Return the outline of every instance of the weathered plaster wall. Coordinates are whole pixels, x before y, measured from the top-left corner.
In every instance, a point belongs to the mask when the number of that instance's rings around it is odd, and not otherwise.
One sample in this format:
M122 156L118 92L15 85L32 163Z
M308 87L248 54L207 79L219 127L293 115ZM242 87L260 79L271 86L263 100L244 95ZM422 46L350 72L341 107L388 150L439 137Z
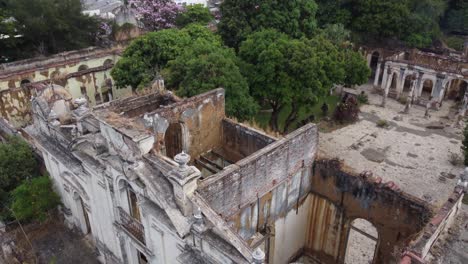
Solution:
M20 127L26 124L31 121L31 109L30 104L31 90L24 88L13 88L15 89L4 90L0 91L0 115L11 123L15 127Z
M168 124L177 123L181 124L184 144L189 153L193 159L208 151L216 148L222 146L222 121L225 116L224 106L225 104L224 100L225 96L223 89L215 89L215 90L172 104L168 107L162 107L150 114L156 114L168 121Z
M410 243L408 250L403 255L401 263L410 263L412 262L404 262L409 260L414 259L416 263L427 257L430 250L443 235L443 232L450 228L460 209L464 195L463 187L457 186L448 200L424 228L419 237Z
M244 240L251 244L255 242L252 238L257 232L265 236L263 244L267 253L268 263L285 263L301 251L304 245L306 237L305 232L308 214L308 195L310 188L311 167L314 160L318 141L317 129L315 125L308 125L290 134L285 138L272 143L233 165L229 166L219 173L207 179L200 184L198 190L216 212L222 215ZM263 137L264 142L256 144L264 144L270 141L269 137ZM240 133L243 137L251 137L251 135ZM248 143L243 147L248 150ZM251 142L260 139L250 139ZM256 146L252 142L249 146Z
M239 213L241 208L248 206L252 203L256 202L258 198L264 197L277 188L284 188L279 193L287 192L289 182L292 180L298 181L301 177L304 170L311 167L314 160L318 142L318 132L316 126L311 124L301 128L290 134L284 138L275 142L256 152L247 158L227 167L221 172L210 177L200 183L198 190L215 211L224 216L231 216ZM288 202L281 198L276 202L277 212L283 211ZM295 185L295 189L290 191L297 197L299 193L298 185ZM227 193L231 195L224 195Z
M0 107L0 114L17 127L23 126L30 121L30 107L29 105L30 97L34 92L35 88L35 84L53 82L64 87L74 98L86 97L91 105L99 104L111 99L121 98L130 95L132 92L131 88L117 89L113 83L110 72L114 64L120 57L122 47L114 47L116 48L104 49L91 48L64 53L45 58L32 59L9 63L0 65L0 93L2 105Z
M248 156L270 144L277 140L277 139L269 136L259 131L253 129L244 125L237 123L229 119L224 119L222 124L223 138L223 146L231 151L238 153L244 157Z
M373 181L346 171L338 160L317 160L311 183L312 193L315 201L311 203L308 237L306 248L307 253L318 257L324 263L342 263L345 257L347 237L349 232L349 225L355 218L362 218L372 223L378 229L378 246L374 263L391 263L395 262L400 249L420 232L431 216L432 212L426 203L403 193L392 183L381 184L381 179Z

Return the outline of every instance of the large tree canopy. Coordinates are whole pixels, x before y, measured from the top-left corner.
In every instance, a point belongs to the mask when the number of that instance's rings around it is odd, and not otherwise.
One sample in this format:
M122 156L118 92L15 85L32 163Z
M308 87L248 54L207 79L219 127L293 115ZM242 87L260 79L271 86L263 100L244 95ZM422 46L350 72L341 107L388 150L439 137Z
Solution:
M12 137L5 143L0 143L0 220L7 217L11 214L7 209L10 203L10 192L13 190L25 180L36 176L37 163L32 151L28 144L18 137Z
M363 42L373 41L382 42L391 39L406 42L409 46L418 47L423 47L430 46L433 40L439 36L439 22L445 10L445 1L441 0L334 0L330 1L326 0L318 0L319 7L318 16L318 20L321 25L341 23L350 29L360 37Z
M193 23L201 24L202 25L206 25L214 19L214 18L209 9L201 4L196 4L192 5L188 5L185 10L185 11L178 15L175 22L177 26L181 28Z
M82 14L82 8L80 0L5 0L5 10L14 22L15 34L22 35L20 42L16 42L14 47L7 47L6 52L10 54L11 59L18 59L30 57L37 54L46 55L73 49L78 49L90 46L94 43L96 34L99 29L99 24L97 20L88 16ZM2 45L2 54L5 48Z
M293 122L298 121L299 111L310 108L321 98L325 96L334 84L346 83L351 85L365 83L369 75L369 70L364 60L360 54L351 50L339 48L321 35L312 38L292 39L285 34L271 29L267 29L252 34L240 45L239 55L243 62L242 70L248 81L252 95L260 102L269 106L272 110L270 125L272 129L279 131L278 119L280 112L287 107L291 109L285 123L284 132L287 132Z
M169 61L176 58L188 46L197 39L201 38L213 43L221 44L220 39L206 28L199 25L190 25L182 30L174 29L168 29L155 32L151 32L134 40L127 48L123 54L122 58L118 61L112 70L111 74L116 83L117 87L123 87L130 86L134 89L143 88L149 85L162 68L164 68Z
M236 63L237 59L233 50L224 47L218 43L209 42L203 39L198 39L184 50L184 52L174 60L170 61L167 68L164 72L168 87L174 89L179 96L193 96L220 87L224 88L226 92L226 111L228 115L243 120L251 118L257 111L257 105L253 98L249 95L249 91L247 82L241 74L239 69Z
M270 122L271 129L279 131L278 120L279 114L285 106L291 106L292 110L286 121L285 130L287 131L290 124L297 119L298 112L301 107L308 107L313 105L319 97L324 96L333 83L340 83L344 78L344 72L338 59L332 57L340 55L335 46L323 38L319 40L303 40L291 39L285 34L270 29L260 31L252 34L240 46L239 55L244 62L243 71L249 82L252 95L258 100L268 104L273 110ZM321 46L313 46L317 43Z
M448 0L448 8L443 21L443 26L445 30L452 33L463 34L468 35L468 0Z
M304 36L311 37L316 28L315 14L317 10L317 4L312 0L279 1L273 0L225 0L221 5L222 18L219 24L219 32L226 44L229 46L237 48L240 43L250 34L258 30L268 28L272 28L284 33L292 37L297 38Z

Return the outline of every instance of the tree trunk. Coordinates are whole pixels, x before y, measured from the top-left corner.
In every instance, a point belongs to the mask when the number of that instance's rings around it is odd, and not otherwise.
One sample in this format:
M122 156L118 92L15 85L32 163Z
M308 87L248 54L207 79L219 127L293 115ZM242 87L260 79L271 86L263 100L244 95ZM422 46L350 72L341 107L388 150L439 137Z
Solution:
M288 133L290 127L295 120L296 122L296 120L298 116L299 107L294 103L292 103L292 109L286 120L284 128L283 133Z
M283 106L278 107L277 105L272 104L272 114L270 120L270 126L273 131L278 132L279 132L279 127L278 123L279 115L283 107Z

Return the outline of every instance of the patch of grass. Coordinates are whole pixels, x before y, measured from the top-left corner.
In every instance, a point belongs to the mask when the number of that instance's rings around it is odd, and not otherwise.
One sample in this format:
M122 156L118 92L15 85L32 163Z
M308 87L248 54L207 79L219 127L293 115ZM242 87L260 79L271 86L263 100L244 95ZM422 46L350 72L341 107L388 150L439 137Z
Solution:
M363 93L362 93L360 94L359 94L357 98L358 100L359 105L361 105L368 104L369 102L369 100L367 94Z
M377 124L378 127L383 128L387 128L389 125L388 121L383 119L379 119L381 120L378 120L376 124Z
M468 196L466 193L463 198L462 203L466 204L467 206L468 204Z
M405 95L405 97L401 96L398 98L398 102L399 102L404 105L406 105L408 101L408 99Z
M318 122L322 119L333 114L335 110L336 106L340 100L340 97L333 95L334 96L329 96L318 101L317 103L310 107L305 107L301 108L299 112L297 121L292 124L291 129L292 130L296 129L301 121L308 118L313 114L315 118L315 122ZM271 115L271 112L259 112L255 118L255 122L264 129L268 129ZM281 112L279 116L279 129L283 130L287 117L291 111L291 107L287 105ZM323 116L321 108L324 103L328 104L328 116Z
M461 51L463 50L464 40L464 38L460 36L456 36L452 35L450 36L445 36L443 39L443 40L447 45L448 47L456 50Z

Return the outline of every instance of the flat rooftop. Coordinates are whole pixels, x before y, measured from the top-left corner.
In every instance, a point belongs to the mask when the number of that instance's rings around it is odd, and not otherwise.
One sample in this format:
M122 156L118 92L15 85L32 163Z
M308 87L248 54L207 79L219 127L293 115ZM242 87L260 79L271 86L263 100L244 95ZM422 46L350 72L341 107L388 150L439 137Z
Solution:
M384 182L392 181L399 186L402 191L424 200L437 207L441 206L449 197L464 167L451 165L449 157L452 153L461 156L461 149L462 129L453 127L453 116L456 109L452 107L455 103L447 100L439 111L430 110L431 118L424 118L425 108L418 106L413 106L408 114L401 114L405 106L393 99L388 99L386 109L379 106L382 99L380 95L372 94L372 86L366 85L359 88L365 90L369 97L369 105L365 105L361 108L360 121L329 133L320 133L320 153L325 156L338 158L344 161L346 165L358 172L372 171L375 176L381 177ZM379 119L388 120L389 128L380 128L375 124ZM395 121L394 118L399 115L403 117L402 121Z

